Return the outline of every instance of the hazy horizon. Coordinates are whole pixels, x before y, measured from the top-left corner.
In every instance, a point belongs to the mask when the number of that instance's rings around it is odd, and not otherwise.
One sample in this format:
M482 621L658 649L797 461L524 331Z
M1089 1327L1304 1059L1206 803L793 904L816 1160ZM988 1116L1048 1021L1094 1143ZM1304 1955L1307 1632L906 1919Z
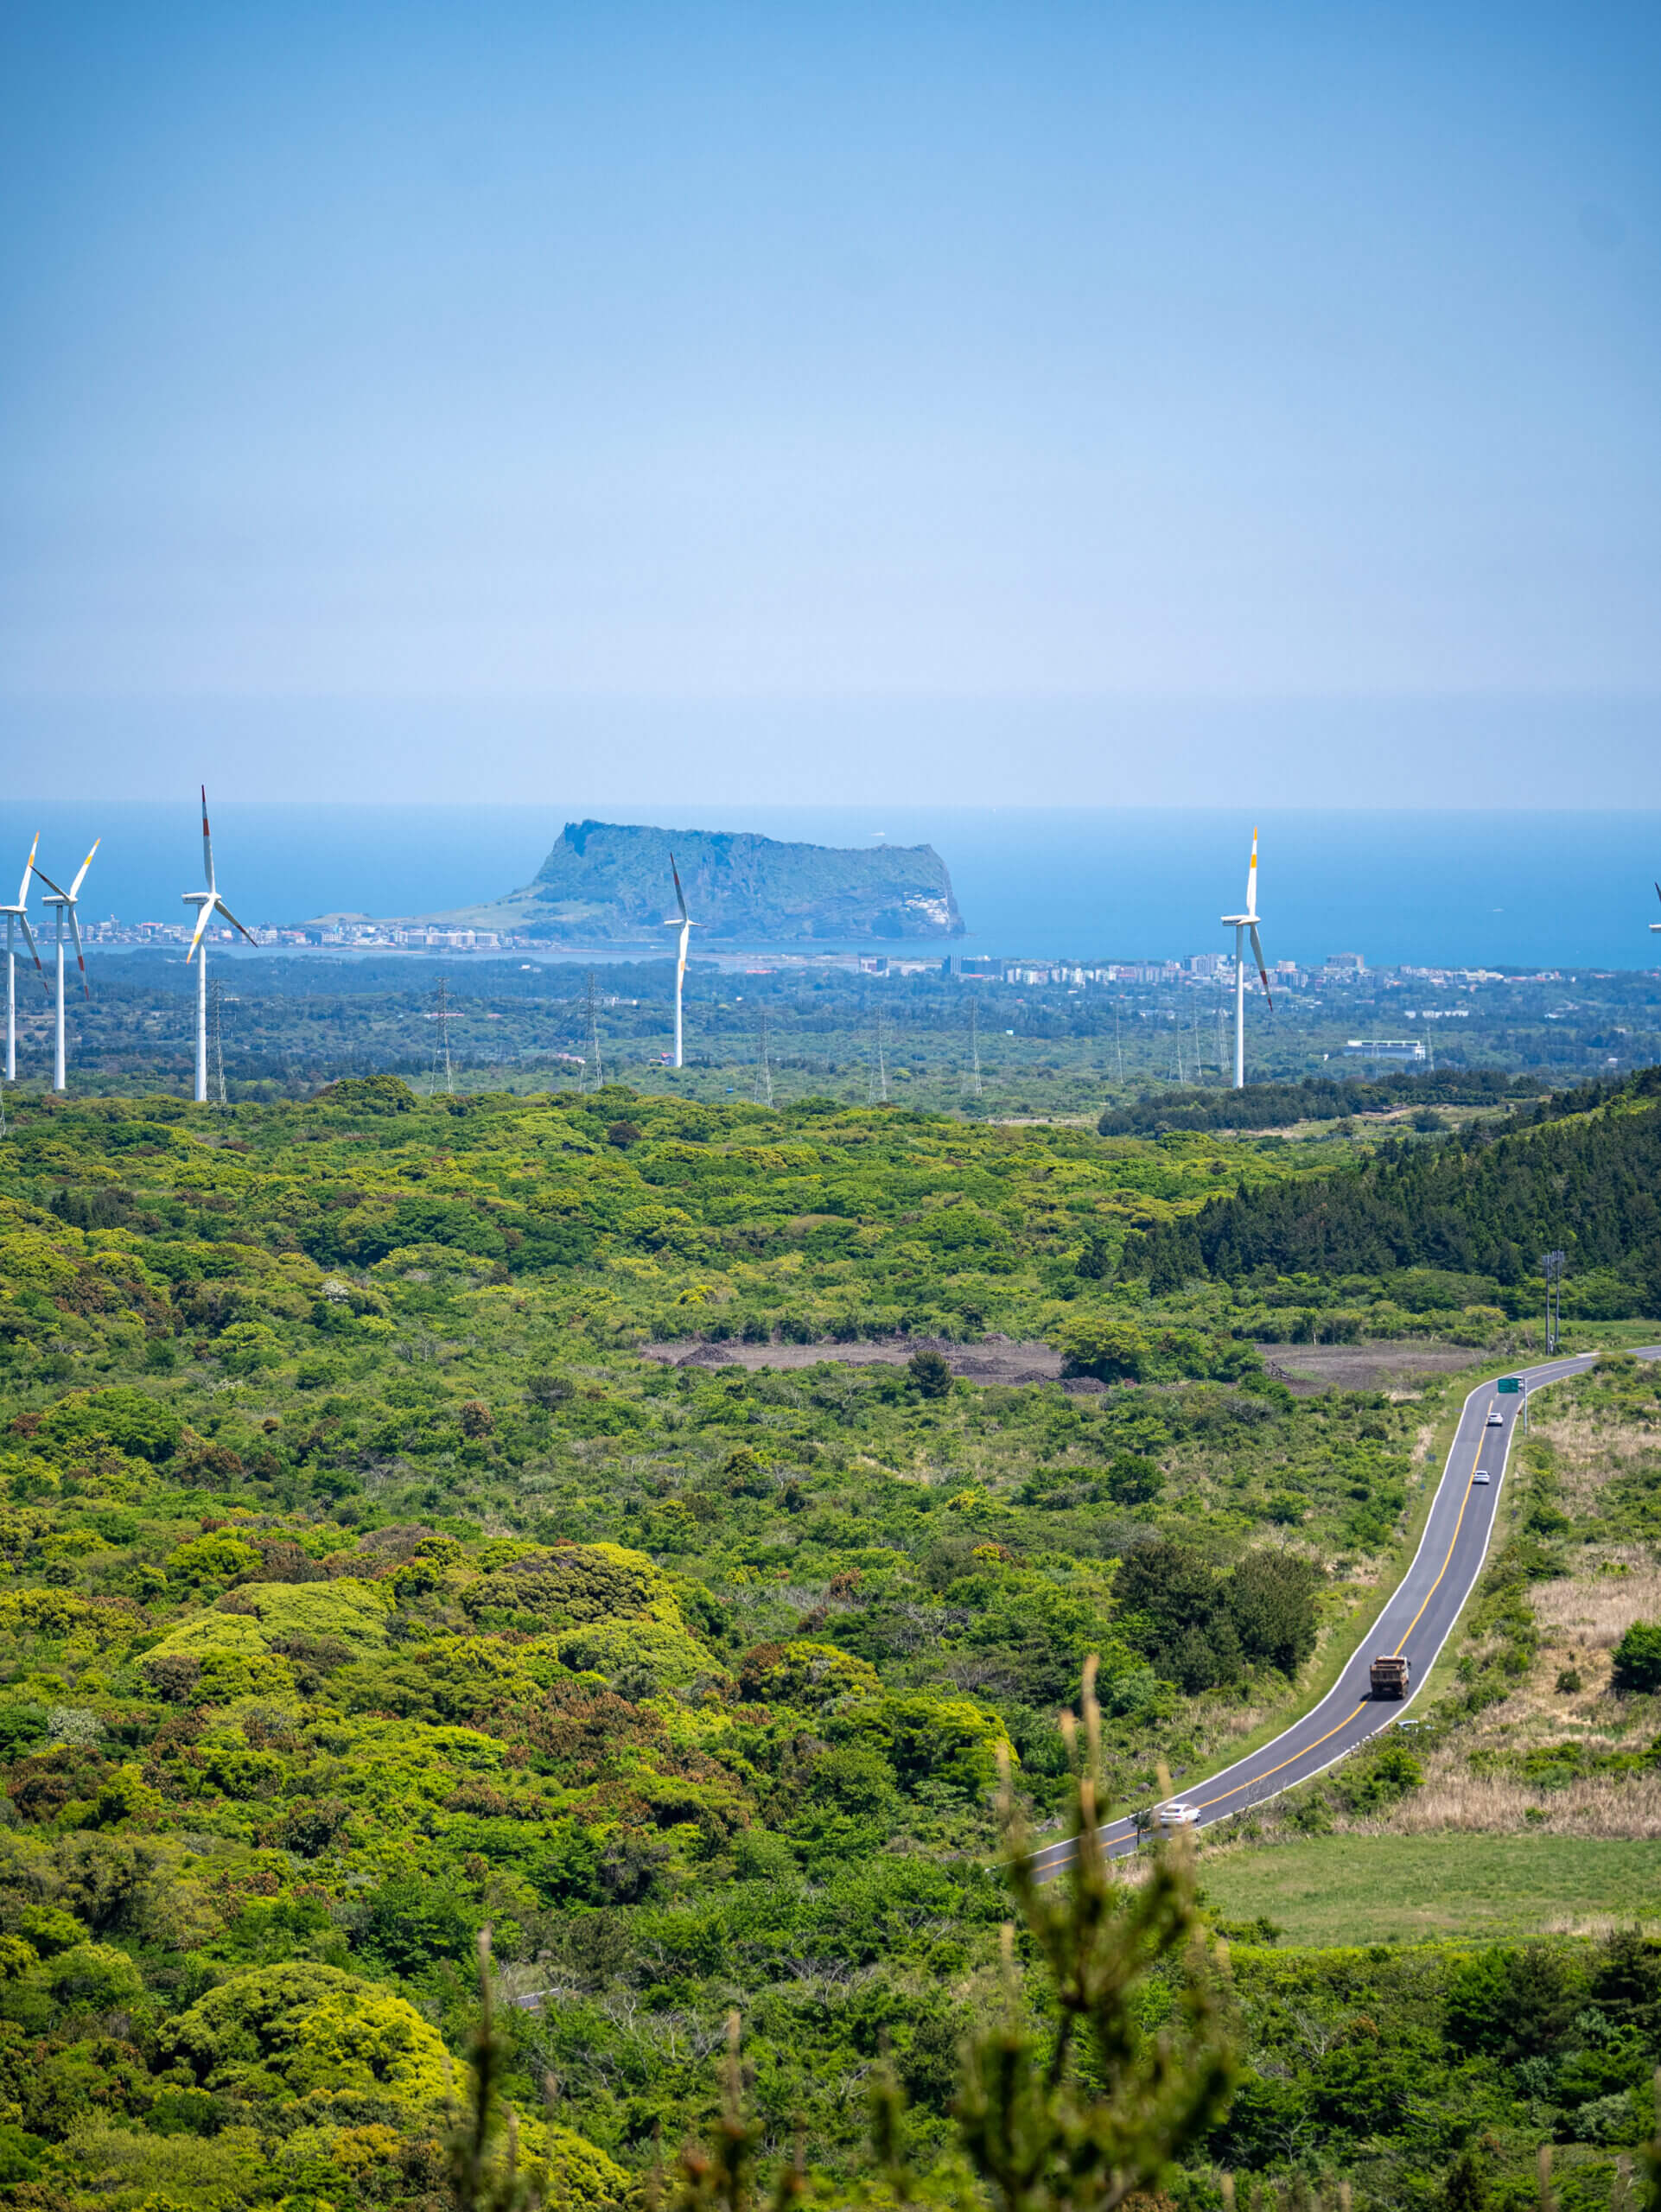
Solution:
M1006 957L1153 958L1231 947L1218 916L1238 909L1252 822L1263 830L1260 894L1268 957L1316 963L1335 950L1361 950L1371 964L1656 969L1661 948L1647 925L1661 916L1651 880L1661 844L1661 812L1520 813L1510 818L1501 849L1481 814L1268 809L1248 819L1230 808L971 808L940 804L881 807L680 806L637 810L633 817L669 829L749 829L768 836L856 848L875 841L933 844L949 868L968 933L965 938L913 940L887 950L988 952ZM335 805L227 801L213 805L219 880L235 911L247 923L293 922L328 911L386 917L443 911L490 900L529 880L575 809L542 806ZM186 913L180 894L200 880L200 840L194 805L82 798L73 802L0 800L0 871L17 866L37 830L45 865L74 866L95 834L104 839L82 897L86 916L178 922Z

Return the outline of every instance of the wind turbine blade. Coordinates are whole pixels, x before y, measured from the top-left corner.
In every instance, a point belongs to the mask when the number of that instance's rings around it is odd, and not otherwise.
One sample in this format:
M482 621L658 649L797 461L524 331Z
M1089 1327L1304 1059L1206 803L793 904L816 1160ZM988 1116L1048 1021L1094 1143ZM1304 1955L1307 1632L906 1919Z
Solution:
M1272 1013L1272 997L1258 931L1255 920L1250 925L1250 935L1253 952L1270 1008Z
M678 909L683 925L689 922L688 912L672 849L670 855Z
M73 902L65 908L73 941L84 991L86 997L90 1001L90 985L87 978L82 944L80 937L75 906Z
M20 908L26 904L32 875L35 870L35 861L39 842L39 834L37 831L26 863L19 891L17 903Z
M1258 830L1254 826L1249 868L1245 906L1246 915L1255 917L1257 911L1257 885L1258 861Z
M252 944L258 949L257 943L250 931L237 919L222 899L216 893L214 903L220 912Z
M206 884L210 892L216 887L205 789L201 785L202 823Z
M71 894L65 893L60 886L35 863L32 872L54 893L60 898L68 898Z
M43 988L50 996L50 988L40 956L30 930L26 914L20 912L17 918L22 934L42 982Z
M204 900L200 906L198 918L187 956L187 965L190 963L200 944L210 915L213 910L214 901Z
M101 842L99 836L87 855L73 880L68 896L72 901L77 898L81 884Z

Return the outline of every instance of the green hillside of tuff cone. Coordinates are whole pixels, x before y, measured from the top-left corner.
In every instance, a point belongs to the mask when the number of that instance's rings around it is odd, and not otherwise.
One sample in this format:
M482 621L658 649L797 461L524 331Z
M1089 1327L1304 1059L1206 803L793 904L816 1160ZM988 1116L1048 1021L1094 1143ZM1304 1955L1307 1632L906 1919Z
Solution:
M1366 1389L1301 1396L1265 1373L1258 1341L1356 1338L1510 1357L1532 1294L1473 1243L1416 1244L1379 1274L1311 1269L1295 1224L1377 1181L1397 1216L1418 1188L1518 1191L1534 1158L1607 1195L1658 1110L1643 1080L1533 1126L1531 1101L1478 1143L1427 1137L1334 1178L1331 1147L1001 1127L812 1102L782 1114L635 1096L417 1098L392 1077L338 1084L308 1105L212 1111L162 1100L16 1106L0 1143L0 2182L45 2212L474 2202L452 2135L483 2055L557 2202L642 2202L659 2145L754 2140L759 2171L800 2134L811 2189L982 2201L994 2088L962 2088L965 2035L1052 2036L1037 1945L999 1957L1011 1904L993 1803L1001 1766L1032 1821L1065 1817L1073 1758L1056 1718L1099 1660L1099 1802L1144 1804L1308 1688L1409 1538L1441 1400ZM1187 1985L1181 1882L1097 1992L1132 2052L1162 2026L1221 2069L1190 2116L1168 2201L1220 2205L1219 2177L1321 2172L1363 2206L1447 2202L1452 2187L1520 2188L1543 2139L1556 2144L1565 2202L1608 2203L1661 2050L1661 1953L1651 1939L1296 1952L1245 1926L1202 2004ZM1505 1695L1524 1591L1576 1536L1557 1509L1504 1554L1441 1725ZM1567 1314L1645 1313L1649 1216L1599 1198ZM1420 1770L1400 1746L1364 1757L1314 1793L1310 1824L1400 1802ZM953 1380L954 1351L992 1334L1059 1349L1074 1382ZM1652 1465L1639 1452L1605 1508L1638 1554L1661 1539ZM722 1353L872 1345L894 1345L888 1364L720 1365ZM1638 1434L1661 1425L1654 1376L1621 1364L1596 1383ZM1660 1722L1634 1694L1619 1788L1651 1788ZM1232 1251L1280 1236L1289 1257L1221 1267L1206 1241L1223 1192ZM479 2044L478 1935L489 1926L497 2039ZM1133 1927L1123 1889L1093 1942ZM741 2018L737 2083L722 2068L732 2012ZM689 1366L642 1352L702 1341Z
M959 936L964 931L946 867L931 847L877 846L850 849L778 841L748 833L671 830L587 822L568 824L531 884L493 903L452 918L573 944L620 942L659 946L664 921L678 918L671 861L678 868L700 949L715 944L920 938Z

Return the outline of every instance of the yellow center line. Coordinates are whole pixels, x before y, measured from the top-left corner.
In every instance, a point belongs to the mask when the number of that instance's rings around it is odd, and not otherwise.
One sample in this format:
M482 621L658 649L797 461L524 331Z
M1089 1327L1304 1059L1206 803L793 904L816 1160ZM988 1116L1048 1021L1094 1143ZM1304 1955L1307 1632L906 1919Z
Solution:
M1214 1796L1191 1801L1202 1809L1254 1787L1303 1758L1349 1725L1371 1700L1363 1700L1322 1737L1291 1754L1275 1767L1251 1777L1234 1788Z
M1371 1700L1365 1699L1321 1737L1292 1754L1274 1767L1213 1796L1190 1800L1200 1809L1225 1802L1228 1798L1257 1786L1313 1751L1352 1722ZM1395 1656L1399 1656L1450 1566L1471 1494L1471 1485L1468 1481L1443 1566L1419 1609L1402 1637ZM1070 1848L1070 1840L1050 1846L1033 1856L1037 1859ZM1486 1433L1486 1414L1484 1427L1475 1446L1475 1459L1480 1459ZM1104 1836L1119 1822L1107 1824L1099 1833Z
M1364 1700L1322 1737L1295 1752L1276 1766L1218 1796L1193 1801L1202 1809L1254 1787L1303 1758L1348 1726L1371 1700ZM1471 1486L1468 1481L1448 1549L1442 1567L1420 1608L1401 1638L1396 1651L1398 1656L1446 1574L1455 1550L1464 1516L1471 1494ZM1485 1427L1475 1448L1476 1455L1480 1459L1482 1442L1486 1432Z
M1452 1560L1462 1524L1463 1516L1470 1499L1473 1487L1468 1480L1453 1535L1442 1567L1413 1619L1403 1634L1395 1655L1398 1656L1446 1574ZM1480 1460L1486 1432L1486 1424L1474 1448L1473 1473Z

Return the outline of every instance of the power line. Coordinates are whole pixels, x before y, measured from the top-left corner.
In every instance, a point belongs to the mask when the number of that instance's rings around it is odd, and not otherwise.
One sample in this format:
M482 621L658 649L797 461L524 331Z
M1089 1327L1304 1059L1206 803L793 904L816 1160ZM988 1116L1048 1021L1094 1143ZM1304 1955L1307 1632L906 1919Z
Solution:
M1542 1262L1546 1288L1546 1352L1549 1357L1556 1351L1561 1331L1561 1284L1566 1268L1566 1253L1560 1249L1543 1255Z

